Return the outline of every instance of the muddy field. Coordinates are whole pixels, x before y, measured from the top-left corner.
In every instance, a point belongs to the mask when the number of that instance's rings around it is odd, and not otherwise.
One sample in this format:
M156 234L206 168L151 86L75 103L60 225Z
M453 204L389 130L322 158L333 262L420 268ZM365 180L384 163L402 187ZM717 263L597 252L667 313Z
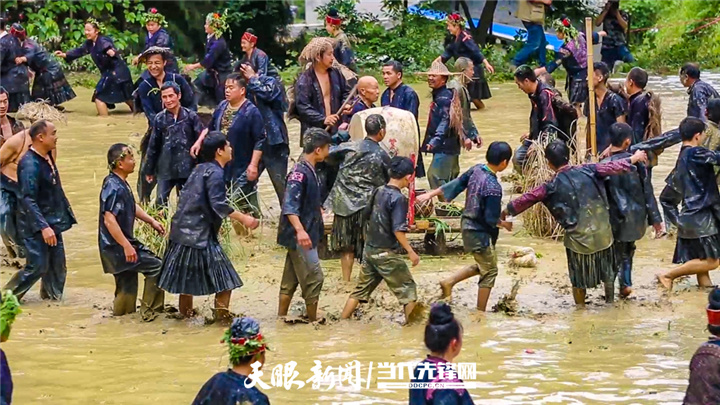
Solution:
M707 292L697 290L695 280L682 280L671 297L661 295L653 280L654 272L670 268L674 241L645 239L638 243L634 275L635 294L627 301L605 306L600 289L590 292L587 310L574 310L562 243L524 237L520 217L513 234L502 231L499 240L500 275L489 302L495 303L519 281L518 314L513 317L498 313L477 314L474 309L477 288L472 280L455 287L454 307L465 327L464 348L458 361L478 364L471 394L481 404L608 403L620 404L681 403L686 386L687 364L696 347L706 338L704 308ZM118 141L138 144L147 124L143 115L134 117L122 105L106 119L96 117L90 90L77 88L78 98L67 104L68 125L58 124L58 163L63 185L80 224L65 234L68 268L66 295L61 303L41 302L37 287L28 294L9 341L2 345L8 356L15 383L15 404L189 404L205 381L228 364L224 346L219 343L223 330L218 326L204 325L202 317L185 322L164 317L145 324L137 316L111 317L113 278L102 273L97 247L98 194L103 177L107 174L105 156L108 146ZM361 307L359 320L336 321L352 286L341 281L339 260L324 260L325 284L319 305L330 321L325 325L288 325L276 320L277 297L285 252L274 244L278 206L268 178L264 174L260 181L261 204L267 219L253 239L239 241L245 255L235 263L245 285L233 294L231 310L258 318L271 346L263 380L269 385L273 366L296 361L299 381L309 379L314 359L334 368L354 360L361 361L364 378L372 361L375 369L367 388L345 387L319 390L276 387L264 390L275 404L339 403L370 404L407 403L407 390L378 389L377 362L409 362L425 357L421 324L401 328L401 308L383 285L376 292L374 302ZM472 113L486 145L493 140L505 140L515 147L528 125L529 100L512 83L492 86L493 95L486 110ZM423 255L421 264L413 270L421 302L428 304L438 299L437 281L445 274L473 261L459 253L444 258ZM648 86L663 95L664 129L674 128L684 116L687 96L675 78L654 78ZM506 266L508 250L522 246L532 247L542 255L538 269L515 271ZM657 194L679 151L677 146L664 152L653 175ZM484 160L485 148L461 155L462 170ZM430 93L425 85L414 85L421 97L421 117L427 117ZM292 157L298 155L298 122L290 122ZM211 296L195 300L203 315L210 314ZM297 296L290 311L298 315L303 303ZM3 284L15 270L2 267ZM510 184L505 184L505 201L512 197ZM176 306L177 297L168 295L165 302ZM709 78L720 85L720 76ZM461 246L458 238L450 246ZM407 381L407 376L390 381Z

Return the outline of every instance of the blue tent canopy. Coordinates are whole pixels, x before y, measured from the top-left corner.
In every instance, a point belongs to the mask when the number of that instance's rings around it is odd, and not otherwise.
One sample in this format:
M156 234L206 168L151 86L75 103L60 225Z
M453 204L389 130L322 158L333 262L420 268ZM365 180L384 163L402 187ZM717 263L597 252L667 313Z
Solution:
M526 30L522 27L517 27L505 24L493 23L492 25L491 34L496 37L505 40L510 41L514 40L516 34L520 32L524 40L526 37ZM433 20L443 20L447 18L447 13L440 11L427 9L416 6L410 6L408 9L409 12L415 14L420 15ZM563 43L555 34L546 32L545 36L548 43L547 49L558 51ZM472 19L475 25L479 24L479 19Z

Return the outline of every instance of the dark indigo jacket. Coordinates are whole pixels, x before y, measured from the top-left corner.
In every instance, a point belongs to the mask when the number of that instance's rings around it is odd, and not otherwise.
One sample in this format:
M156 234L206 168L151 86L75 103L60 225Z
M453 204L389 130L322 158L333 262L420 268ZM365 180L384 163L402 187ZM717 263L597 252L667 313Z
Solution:
M650 94L641 91L630 96L628 105L627 122L633 130L633 145L644 141L646 128L649 122L649 105L651 97Z
M353 71L357 70L355 63L355 56L350 44L350 42L346 34L342 32L334 38L335 42L333 50L334 56L337 61L341 64L345 66Z
M68 64L81 57L90 54L95 64L101 72L102 76L96 87L97 92L101 91L106 80L110 80L118 83L132 81L130 71L120 53L115 47L113 41L109 37L103 36L99 36L94 44L91 40L87 40L79 47L67 52L66 61ZM115 56L111 57L106 53L110 48L115 50Z
M212 237L216 240L224 218L231 214L233 210L228 204L227 200L223 169L217 161L213 161L197 165L185 184L179 198L177 210L172 219L169 238L174 242L191 248L202 249L206 248Z
M153 46L167 48L174 51L174 42L168 33L165 28L161 28L152 36L146 31L144 46L143 52ZM179 73L177 61L175 55L169 55L166 59L165 71L169 73Z
M450 42L446 47L441 57L442 62L445 63L452 58L456 58L465 57L473 61L474 66L482 68L485 58L477 44L469 33L463 30L452 42Z
M16 93L25 91L29 91L28 67L24 64L18 65L15 62L15 58L23 55L23 53L20 42L8 32L3 38L0 38L0 81L5 89L10 93Z
M123 247L118 244L106 227L104 217L105 212L110 212L115 218L123 234L133 246L137 247L139 243L134 236L134 224L136 216L136 202L128 182L111 172L103 181L99 199L98 242L102 266L105 273L116 274L137 267L137 262L127 262L125 256Z
M191 405L234 405L238 404L257 405L270 405L268 397L259 390L257 386L247 389L245 383L250 384L246 376L237 373L231 370L216 374L204 384Z
M177 121L170 111L165 109L158 113L153 121L153 128L146 153L145 174L156 176L160 180L187 179L191 174L196 162L190 153L190 149L199 137L204 127L198 115L194 111L180 106Z
M623 97L612 91L608 90L600 105L596 104L596 128L597 150L601 152L611 145L609 130L611 125L617 122L617 118L626 114L628 106L627 102ZM589 103L585 103L584 112L586 117L589 115Z
M398 188L388 185L377 187L367 200L368 205L364 214L367 219L366 245L378 249L398 250L400 245L394 232L408 232L407 218L409 201Z
M321 210L322 203L321 194L321 188L314 168L307 161L301 160L294 167L287 177L286 187L282 205L282 209L277 238L277 244L290 249L298 249L296 232L286 216L293 215L298 216L305 231L311 239L313 248L316 248L324 231L323 220Z
M643 238L648 225L659 224L662 220L653 191L652 185L648 176L646 166L639 162L636 166L637 171L606 177L606 185L610 214L610 222L613 230L614 240L624 242L633 242ZM616 153L601 162L605 162L630 159L631 154L625 151Z
M324 122L326 115L335 114L348 96L349 92L345 79L340 71L332 68L328 69L328 73L330 77L331 93L330 99L331 112L326 112L321 88L313 68L309 68L300 75L296 84L296 105L297 111L301 125L301 135L309 128L325 128ZM332 133L337 132L337 126L330 129Z
M707 120L706 113L708 100L714 98L720 98L720 94L708 83L698 79L698 80L691 85L688 89L689 98L687 110L687 116L699 118L705 122Z
M538 81L536 92L527 96L531 102L530 127L529 140L537 140L542 132L549 130L554 127L557 128L559 124L553 106L552 101L555 94L551 88Z
M26 38L22 44L24 56L28 59L27 64L29 68L37 74L47 72L49 72L53 81L58 80L64 77L64 73L60 64L57 59L56 59L47 52L46 49L30 38Z
M409 390L409 405L473 405L474 401L467 390L463 388L445 388L439 389L431 388L417 389L413 388ZM448 363L443 359L428 355L413 371L413 375L411 379L411 383L462 383L462 380L457 377L459 371L449 372L446 371L455 366ZM447 375L452 375L456 378L448 379ZM441 373L439 372L440 368L446 370Z
M146 69L140 76L140 82L136 91L141 104L135 105L144 112L148 120L149 125L152 125L152 121L156 115L164 109L161 97L160 87L155 77L154 79ZM180 102L182 106L190 109L196 111L197 107L192 86L179 74L175 73L166 73L164 82L174 82L180 87L181 93L181 98Z
M288 132L284 117L284 113L289 109L284 87L279 78L266 75L259 75L250 79L247 86L247 93L248 97L260 112L264 120L266 136L266 144L271 146L283 144L289 144Z
M228 182L238 179L245 173L250 162L254 151L262 151L266 139L265 128L263 117L258 109L250 100L246 100L238 110L226 134L227 138L233 149L233 159L225 168L226 177L225 178ZM221 127L223 114L230 104L227 100L223 100L214 111L210 126L210 130L219 131Z
M411 112L417 120L419 115L419 98L416 92L409 86L403 83L402 82L394 91L388 88L384 91L381 97L381 106L390 106ZM391 94L393 94L392 100L391 98Z
M450 109L453 97L453 91L445 86L432 91L433 100L430 106L428 122L424 139L421 150L432 153L437 153L453 155L459 155L461 147L460 142L460 138L450 126ZM428 146L433 147L428 150Z
M17 172L20 190L19 211L19 228L24 239L31 237L49 226L57 234L68 230L77 223L69 203L62 188L59 173L51 167L47 160L31 148L19 162Z
M209 35L206 42L205 53L203 60L199 63L209 72L224 74L232 72L232 68L231 64L232 60L232 56L224 37L217 38L213 35Z
M259 49L255 48L252 53L250 59L244 52L242 57L235 65L233 70L236 72L240 72L240 66L244 64L249 64L258 75L263 76L270 76L280 80L278 72L272 64L271 65L270 59L266 53Z

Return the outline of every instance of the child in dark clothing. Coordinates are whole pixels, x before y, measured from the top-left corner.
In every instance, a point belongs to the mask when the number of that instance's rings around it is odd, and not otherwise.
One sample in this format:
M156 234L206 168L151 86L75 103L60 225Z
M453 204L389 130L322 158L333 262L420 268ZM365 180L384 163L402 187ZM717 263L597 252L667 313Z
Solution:
M443 196L448 202L467 189L465 207L462 217L462 235L465 251L473 254L476 263L465 267L440 282L444 298L450 296L454 285L479 274L477 306L478 310L485 311L490 293L498 273L496 246L500 226L511 232L513 223L500 220L502 189L496 174L506 169L512 157L512 150L508 143L495 141L489 146L486 155L487 164L476 164L461 176L437 189L417 197L420 204L436 196Z
M643 69L639 67L633 67L627 75L625 82L625 89L628 95L627 123L632 129L633 134L631 145L640 143L648 139L656 137L661 134L661 108L659 96L655 93L645 90L648 80L648 73ZM658 162L658 156L664 150L660 149L648 151L649 162L647 167L648 173L648 177L651 177L652 169Z
M406 323L410 321L410 317L416 305L416 285L406 263L395 252L401 247L408 252L408 257L414 267L421 261L410 245L406 237L407 225L408 199L400 192L410 184L414 168L412 161L405 157L396 156L392 159L389 170L391 178L386 186L376 188L364 213L368 222L364 254L363 268L354 291L348 300L342 314L343 319L349 318L360 302L366 302L383 279L404 307Z
M662 221L653 192L646 165L639 163L635 163L636 171L608 177L606 181L607 194L610 212L610 222L613 232L616 270L619 275L620 287L620 296L627 297L632 291L631 275L633 258L636 249L635 242L643 237L648 225L652 225L655 229L656 237L660 237L664 232ZM632 141L633 133L632 129L627 123L614 123L609 129L611 141L610 155L601 162L607 162L629 158L631 154L627 151Z
M696 275L700 287L712 286L708 271L716 269L720 263L720 197L714 169L720 165L720 152L709 150L700 146L703 142L705 125L699 118L687 117L681 123L679 128L682 144L680 155L674 169L668 177L666 190L674 224L679 228L673 262L682 265L672 270L656 276L662 286L671 291L674 278L689 275ZM678 204L682 204L678 213Z
M113 304L113 315L119 316L135 312L138 288L138 273L145 275L145 283L141 307L142 320L151 321L164 310L164 292L158 288L157 283L162 263L157 256L134 237L134 223L136 218L146 222L161 235L165 233L163 226L144 211L136 202L127 180L128 175L134 171L135 160L132 152L126 144L119 143L111 146L107 155L108 164L111 171L104 180L100 194L98 241L102 266L105 273L113 274L116 282L115 298Z

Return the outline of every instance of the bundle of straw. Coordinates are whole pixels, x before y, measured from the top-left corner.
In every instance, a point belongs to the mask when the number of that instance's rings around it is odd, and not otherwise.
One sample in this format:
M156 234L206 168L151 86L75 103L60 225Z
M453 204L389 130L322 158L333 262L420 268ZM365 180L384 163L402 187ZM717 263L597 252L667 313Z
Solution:
M67 118L65 114L61 112L44 100L26 103L20 106L17 113L17 117L21 119L26 119L33 123L42 120L47 120L53 122L62 122L67 124Z

